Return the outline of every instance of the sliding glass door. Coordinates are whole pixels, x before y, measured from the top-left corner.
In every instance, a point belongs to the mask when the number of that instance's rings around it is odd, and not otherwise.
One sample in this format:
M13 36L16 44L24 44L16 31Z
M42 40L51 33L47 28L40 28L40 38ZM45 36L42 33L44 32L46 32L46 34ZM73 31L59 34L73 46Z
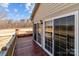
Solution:
M52 53L52 21L46 21L45 24L45 49L51 53Z
M54 20L54 55L59 56L67 56L65 55L69 56L67 55L73 56L74 54L74 40L75 42L74 37L74 28L75 24L74 26L75 22L75 16L73 15L69 16L60 18Z
M33 38L36 42L36 24L32 25L34 26L33 29L33 36L34 34Z
M38 27L37 31L38 30L37 34L38 32L37 36L37 40L39 44L42 44L41 41L42 43L41 39L42 41L43 31L43 27L42 23L38 23L37 25Z

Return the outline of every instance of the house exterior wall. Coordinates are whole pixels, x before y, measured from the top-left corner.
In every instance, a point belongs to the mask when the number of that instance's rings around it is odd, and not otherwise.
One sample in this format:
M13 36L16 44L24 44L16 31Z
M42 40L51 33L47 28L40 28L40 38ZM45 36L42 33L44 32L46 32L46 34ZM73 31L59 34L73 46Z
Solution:
M35 12L34 20L33 18L34 22L39 22L39 20L47 20L54 17L68 13L78 10L79 10L79 4L75 3L77 4L73 3L68 3L70 4L66 3L58 3L60 4L54 3L43 3L45 4L41 3L36 13Z
M45 35L46 33L45 33L45 27L46 25L45 25L45 22L46 20L52 20L53 22L52 23L54 23L53 19L54 17L58 17L58 16L69 16L65 14L68 14L71 15L73 13L75 15L75 18L76 20L75 20L75 24L74 27L75 27L74 32L76 33L74 35L75 38L74 39L75 39L75 44L74 44L76 49L75 49L75 54L76 56L79 55L79 50L78 49L79 49L79 40L78 40L79 39L79 31L78 30L79 29L79 22L78 22L79 20L78 19L79 19L79 11L78 10L79 10L79 4L76 3L76 4L68 4L67 2L66 4L61 4L61 3L60 4L52 3L52 4L51 3L50 4L47 3L47 4L44 3L44 4L40 4L39 8L37 10L35 14L33 20L34 20L34 23L39 23L40 22L40 20L45 20L43 21L43 27L42 28L43 28L43 39L42 40L43 41L43 45L41 46L45 50ZM49 55L54 55L54 53L50 54L49 52L47 52ZM78 11L77 13L74 12ZM53 36L52 36L52 39L53 39ZM52 24L54 26L54 24ZM54 50L53 51L54 52ZM75 14L76 14L76 15ZM37 28L36 28L37 29ZM53 31L52 31L53 32ZM37 33L36 33L37 34ZM53 33L52 33L53 34ZM54 46L54 45L53 45Z

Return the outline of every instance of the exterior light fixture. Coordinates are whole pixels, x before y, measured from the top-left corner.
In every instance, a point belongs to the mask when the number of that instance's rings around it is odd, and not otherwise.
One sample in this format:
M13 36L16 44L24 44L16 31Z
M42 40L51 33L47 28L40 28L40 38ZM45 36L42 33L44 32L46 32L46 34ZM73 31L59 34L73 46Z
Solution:
M43 22L44 21L40 20L40 23L43 24Z

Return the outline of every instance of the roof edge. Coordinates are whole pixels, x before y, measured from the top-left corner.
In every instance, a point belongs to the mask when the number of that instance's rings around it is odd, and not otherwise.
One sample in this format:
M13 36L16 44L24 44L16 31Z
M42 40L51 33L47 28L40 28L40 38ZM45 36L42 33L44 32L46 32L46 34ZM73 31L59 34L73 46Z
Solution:
M33 20L34 16L38 9L40 5L40 3L36 3L31 16L30 19Z

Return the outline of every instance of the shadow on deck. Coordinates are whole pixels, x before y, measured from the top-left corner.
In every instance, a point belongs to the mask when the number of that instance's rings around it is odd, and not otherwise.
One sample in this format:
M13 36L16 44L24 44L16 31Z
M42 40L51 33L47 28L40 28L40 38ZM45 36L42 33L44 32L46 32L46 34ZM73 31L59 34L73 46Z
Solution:
M47 56L48 54L41 49L43 48L41 48L34 42L33 41L33 37L31 36L27 36L25 37L18 37L16 40L16 47L14 52L14 56Z

